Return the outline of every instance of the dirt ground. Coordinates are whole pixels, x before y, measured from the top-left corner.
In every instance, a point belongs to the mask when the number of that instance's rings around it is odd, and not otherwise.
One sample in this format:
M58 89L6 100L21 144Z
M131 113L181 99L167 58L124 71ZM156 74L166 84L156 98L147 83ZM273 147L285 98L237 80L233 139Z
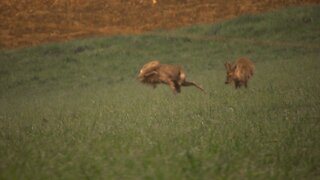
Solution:
M296 6L308 4L320 4L320 0L89 0L5 0L1 0L0 5L0 48L13 48L30 46L48 42L69 40L83 37L104 36L119 34L135 34L158 29L170 29L194 24L205 23L211 23L241 15L243 14L264 12L279 8L290 6Z

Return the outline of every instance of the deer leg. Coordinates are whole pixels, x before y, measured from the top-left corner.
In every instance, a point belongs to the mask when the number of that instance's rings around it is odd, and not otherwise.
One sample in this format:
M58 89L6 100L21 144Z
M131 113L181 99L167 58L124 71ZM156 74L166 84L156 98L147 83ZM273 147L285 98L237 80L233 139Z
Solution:
M236 80L235 83L235 88L237 89L241 87L240 81Z
M177 82L175 81L174 83L176 91L179 93L181 92L181 85Z
M158 86L156 84L152 84L153 89L154 89Z
M166 84L168 84L171 89L175 95L176 94L178 93L178 92L176 88L176 86L174 82L170 80L168 80L167 79Z
M186 81L183 81L181 85L184 86L194 86L200 90L205 93L205 90L200 86L194 82L193 81L189 81L185 80Z
M145 77L148 77L159 73L155 72L157 71L152 71L147 73L143 76Z
M245 88L247 88L248 87L247 82L246 80L244 83Z

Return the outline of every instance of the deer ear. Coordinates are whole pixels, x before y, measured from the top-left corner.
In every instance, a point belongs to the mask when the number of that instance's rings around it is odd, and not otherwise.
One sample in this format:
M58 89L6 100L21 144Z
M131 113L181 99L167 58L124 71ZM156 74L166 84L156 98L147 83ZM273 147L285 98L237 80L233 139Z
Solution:
M237 66L236 64L231 67L233 68L230 67L231 70L234 71L236 70Z
M156 60L149 62L149 68L154 70L159 68L160 66L160 61Z
M225 65L226 70L229 70L227 71L231 70L231 64L227 62L223 65Z

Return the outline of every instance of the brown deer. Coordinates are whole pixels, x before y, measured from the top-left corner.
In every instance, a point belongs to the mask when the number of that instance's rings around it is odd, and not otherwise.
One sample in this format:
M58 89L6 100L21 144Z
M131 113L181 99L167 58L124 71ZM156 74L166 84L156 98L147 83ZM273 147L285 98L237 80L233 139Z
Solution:
M155 61L151 61L143 66L139 73L138 78L140 82L151 85L155 88L156 88L157 84L161 84L161 83L169 85L174 94L182 92L181 91L181 86L194 86L196 87L203 92L205 92L203 88L192 81L187 81L186 79L186 75L184 71L180 66L176 65L165 64L161 64L158 60L153 60Z
M248 80L253 76L255 70L255 66L252 61L247 58L241 57L243 58L239 58L233 65L227 62L226 64L225 62L225 67L227 71L226 79L225 84L228 84L233 82L236 89L241 87L243 84L247 89L248 84Z

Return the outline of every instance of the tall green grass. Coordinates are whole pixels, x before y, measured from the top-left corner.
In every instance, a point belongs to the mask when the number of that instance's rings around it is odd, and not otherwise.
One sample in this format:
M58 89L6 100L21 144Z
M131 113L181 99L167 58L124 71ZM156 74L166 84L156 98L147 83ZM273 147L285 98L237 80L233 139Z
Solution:
M0 179L315 179L319 179L320 145L319 123L320 117L320 89L319 6L292 8L254 16L249 15L212 25L202 25L165 32L155 32L137 36L120 36L79 40L66 43L49 44L30 48L0 51ZM208 93L203 94L195 88L183 88L181 94L174 96L168 87L163 85L154 90L138 82L136 76L142 65L151 59L158 59L165 63L182 64L186 70L188 78L202 84ZM256 63L256 73L249 83L249 88L237 90L224 84L225 76L224 61L233 61L240 56L247 56Z

